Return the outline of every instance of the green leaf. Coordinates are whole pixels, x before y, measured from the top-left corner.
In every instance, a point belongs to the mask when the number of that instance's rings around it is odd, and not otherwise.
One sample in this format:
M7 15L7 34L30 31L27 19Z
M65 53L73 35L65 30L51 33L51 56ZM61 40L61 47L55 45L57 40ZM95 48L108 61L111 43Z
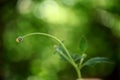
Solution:
M56 45L55 49L55 53L58 53L59 57L60 55L61 60L66 61L67 61L61 54L61 53L66 55L67 56L66 52L64 50L61 45ZM70 55L75 62L78 62L81 58L83 56L76 54L70 54Z
M87 61L82 65L85 66L92 66L93 64L100 63L112 63L111 60L107 59L109 58L101 57L94 57L96 58L92 58Z
M87 57L87 55L85 54L79 55L81 54L71 54L71 56L74 61L74 62L79 63L81 59L83 59Z
M81 52L84 53L87 49L87 41L85 37L86 36L82 36L80 40L80 42L79 47Z
M67 55L67 54L63 47L59 44L57 45L55 45L55 52L53 53L56 53L60 56L61 60L67 61L63 55L62 55L63 53L66 57Z
M82 57L75 54L70 54L73 60L77 63L78 63L78 62L81 58ZM59 53L61 60L66 61L68 61L60 54Z
M55 52L60 53L62 52L63 54L67 55L67 54L63 47L59 44L60 45L56 45L55 48Z
M72 54L71 56L72 58L75 62L79 61L82 57L81 55L76 54Z

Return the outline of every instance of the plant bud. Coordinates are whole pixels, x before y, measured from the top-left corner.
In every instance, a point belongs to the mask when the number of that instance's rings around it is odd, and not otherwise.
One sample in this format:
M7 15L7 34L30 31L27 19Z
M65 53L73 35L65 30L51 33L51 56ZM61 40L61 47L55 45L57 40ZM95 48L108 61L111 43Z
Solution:
M22 42L23 39L20 35L17 39L16 37L16 42L18 43Z

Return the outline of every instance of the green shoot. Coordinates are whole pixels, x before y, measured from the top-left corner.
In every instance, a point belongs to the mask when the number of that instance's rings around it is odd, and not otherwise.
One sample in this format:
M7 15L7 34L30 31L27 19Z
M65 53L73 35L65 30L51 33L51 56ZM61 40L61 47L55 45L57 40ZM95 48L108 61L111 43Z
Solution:
M79 48L80 46L80 52L81 50L82 54L81 56L77 55L76 57L76 55L72 56L65 46L61 40L54 36L46 33L41 33L37 32L35 33L30 33L19 37L15 40L19 43L21 42L25 39L24 38L34 35L39 35L51 38L55 40L55 41L59 43L59 45L55 46L55 50L58 54L59 52L59 55L69 62L74 68L77 74L78 79L76 80L82 80L81 71L81 69L85 66L93 65L95 63L102 63L100 62L104 63L102 62L106 63L110 63L109 59L102 57L98 57L90 59L87 61L86 62L84 61L87 56L85 53L87 49L87 42L84 36L82 38L81 36L80 44ZM75 61L80 61L78 63Z

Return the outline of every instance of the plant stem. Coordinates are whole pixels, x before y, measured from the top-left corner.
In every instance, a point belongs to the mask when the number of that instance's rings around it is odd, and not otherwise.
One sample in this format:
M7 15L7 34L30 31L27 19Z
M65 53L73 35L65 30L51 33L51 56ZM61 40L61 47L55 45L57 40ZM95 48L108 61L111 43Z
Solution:
M46 36L52 38L58 42L60 43L60 44L64 49L67 54L67 55L70 59L73 63L74 62L72 58L69 53L69 52L61 41L56 37L52 35L45 33L41 33L38 32L34 33L30 33L23 36L21 37L23 38L33 35L41 35Z
M46 36L52 38L60 43L60 44L64 49L66 52L68 56L68 57L72 58L71 57L68 51L62 42L56 37L52 35L46 33L42 33L36 32L37 33L33 33L27 34L21 37L23 38L33 35L41 35Z
M60 52L60 53L67 61L68 59L68 63L69 61L73 66L75 69L77 73L78 79L81 79L81 73L79 67L74 61L71 56L69 52L65 46L61 41L62 40L60 40L56 37L52 35L45 33L41 33L37 32L35 33L30 33L23 36L21 37L24 39L26 37L34 35L40 35L49 37L55 40L62 46L65 51L67 55L67 57L64 53Z
M81 73L81 72L78 66L76 65L75 69L77 73L78 79L81 79L82 78Z
M82 64L84 60L84 58L81 58L79 65L78 66L80 70L82 68Z

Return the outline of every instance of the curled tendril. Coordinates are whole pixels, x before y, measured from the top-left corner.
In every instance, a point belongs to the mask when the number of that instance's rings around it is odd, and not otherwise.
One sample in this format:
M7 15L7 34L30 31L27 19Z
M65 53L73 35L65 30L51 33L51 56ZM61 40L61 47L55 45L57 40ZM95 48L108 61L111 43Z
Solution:
M20 37L16 38L16 42L19 43L23 41L23 37L19 36Z

